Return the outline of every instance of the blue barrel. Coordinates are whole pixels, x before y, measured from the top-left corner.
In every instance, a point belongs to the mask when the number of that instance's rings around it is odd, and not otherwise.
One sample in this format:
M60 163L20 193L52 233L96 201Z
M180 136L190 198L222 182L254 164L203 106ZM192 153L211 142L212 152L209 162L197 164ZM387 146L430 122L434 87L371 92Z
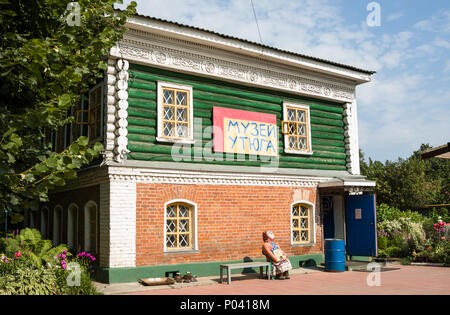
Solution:
M325 239L325 271L334 272L345 272L345 241L340 239Z

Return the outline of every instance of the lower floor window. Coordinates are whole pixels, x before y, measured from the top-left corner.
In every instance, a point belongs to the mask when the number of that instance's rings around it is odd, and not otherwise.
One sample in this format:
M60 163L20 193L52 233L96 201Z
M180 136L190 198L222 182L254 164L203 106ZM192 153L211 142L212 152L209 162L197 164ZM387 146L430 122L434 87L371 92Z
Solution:
M193 209L190 205L183 203L175 203L167 206L166 211L166 220L165 224L166 230L166 246L167 250L192 249L194 248L193 243Z
M312 243L311 236L311 206L304 204L297 204L292 207L291 223L292 225L292 244Z

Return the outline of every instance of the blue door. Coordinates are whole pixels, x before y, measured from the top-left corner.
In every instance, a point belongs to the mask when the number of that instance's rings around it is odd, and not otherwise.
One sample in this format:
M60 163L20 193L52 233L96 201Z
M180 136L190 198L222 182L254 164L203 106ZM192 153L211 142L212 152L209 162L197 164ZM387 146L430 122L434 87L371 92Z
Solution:
M346 212L346 247L347 255L352 256L377 256L376 216L375 195L356 195L354 196L346 196L345 202Z
M324 213L323 217L324 239L333 239L335 236L334 218L333 205L333 197L329 196L331 197L322 197L322 208Z

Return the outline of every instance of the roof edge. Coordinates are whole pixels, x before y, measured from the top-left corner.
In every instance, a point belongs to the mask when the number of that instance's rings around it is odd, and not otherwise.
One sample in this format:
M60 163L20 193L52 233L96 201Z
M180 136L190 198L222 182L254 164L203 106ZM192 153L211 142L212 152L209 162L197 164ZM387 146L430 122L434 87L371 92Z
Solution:
M220 48L226 50L242 53L256 57L271 59L275 61L280 61L299 67L346 78L351 79L359 83L371 82L370 76L376 73L375 71L360 69L356 67L306 55L284 50L239 38L196 27L154 17L138 14L136 14L127 20L127 26L136 29L151 31L156 33L170 35L176 38L185 39L189 38L191 41L199 42Z

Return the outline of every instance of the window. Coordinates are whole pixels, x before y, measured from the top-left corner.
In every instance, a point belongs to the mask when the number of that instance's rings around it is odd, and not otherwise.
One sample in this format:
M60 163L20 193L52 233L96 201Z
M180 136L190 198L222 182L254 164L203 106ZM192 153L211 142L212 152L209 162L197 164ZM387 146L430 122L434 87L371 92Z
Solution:
M29 223L28 227L29 226L31 228L36 228L37 211L35 210L29 210L28 213L29 219L28 217Z
M303 203L293 204L291 211L291 240L292 244L305 244L314 243L313 222L313 206Z
M102 99L103 101L102 92L102 85L100 84L95 87L89 94L89 138L91 141L100 138L102 134L102 121L101 117L102 109Z
M73 140L75 140L82 136L88 137L90 142L92 142L101 139L103 135L103 95L103 83L98 83L95 87L91 89L87 97L83 95L79 104L74 112L75 119L75 123L71 131Z
M184 202L175 202L166 206L165 217L165 250L169 251L178 250L196 250L195 229L194 207Z
M72 124L67 124L62 127L58 128L55 132L54 141L54 146L51 148L56 150L54 151L59 153L66 149L72 142ZM68 118L73 115L72 114L72 108L69 108L66 112L66 118ZM53 146L53 141L52 144Z
M64 128L61 127L56 130L56 137L55 152L62 152L64 149Z
M76 108L74 112L75 117L75 121L74 125L72 129L72 138L73 140L77 140L80 136L88 136L89 118L89 105L88 98L84 95L80 97L80 102Z
M62 241L62 239L61 235L63 223L63 211L62 207L59 205L54 208L53 215L53 245L55 246L59 245Z
M193 142L193 104L192 87L179 85L170 83L158 82L158 136L156 140L166 142Z
M283 103L283 112L282 131L284 135L284 144L286 153L303 154L312 154L311 142L310 119L310 113L309 106L299 104Z
M65 134L64 143L64 148L67 148L72 142L73 141L72 136L72 131L73 125L71 122L70 124L66 124L64 127L64 136ZM73 108L69 108L66 112L66 118L70 117L72 116Z
M67 244L69 248L69 249L76 250L78 249L78 209L77 205L73 204L71 204L68 208L67 239Z
M97 244L98 232L98 214L97 205L94 201L90 201L85 205L84 214L84 249L86 252L97 253L98 248Z
M48 230L49 222L49 210L47 207L43 207L40 212L40 230L42 238L43 239L47 239L49 235Z

